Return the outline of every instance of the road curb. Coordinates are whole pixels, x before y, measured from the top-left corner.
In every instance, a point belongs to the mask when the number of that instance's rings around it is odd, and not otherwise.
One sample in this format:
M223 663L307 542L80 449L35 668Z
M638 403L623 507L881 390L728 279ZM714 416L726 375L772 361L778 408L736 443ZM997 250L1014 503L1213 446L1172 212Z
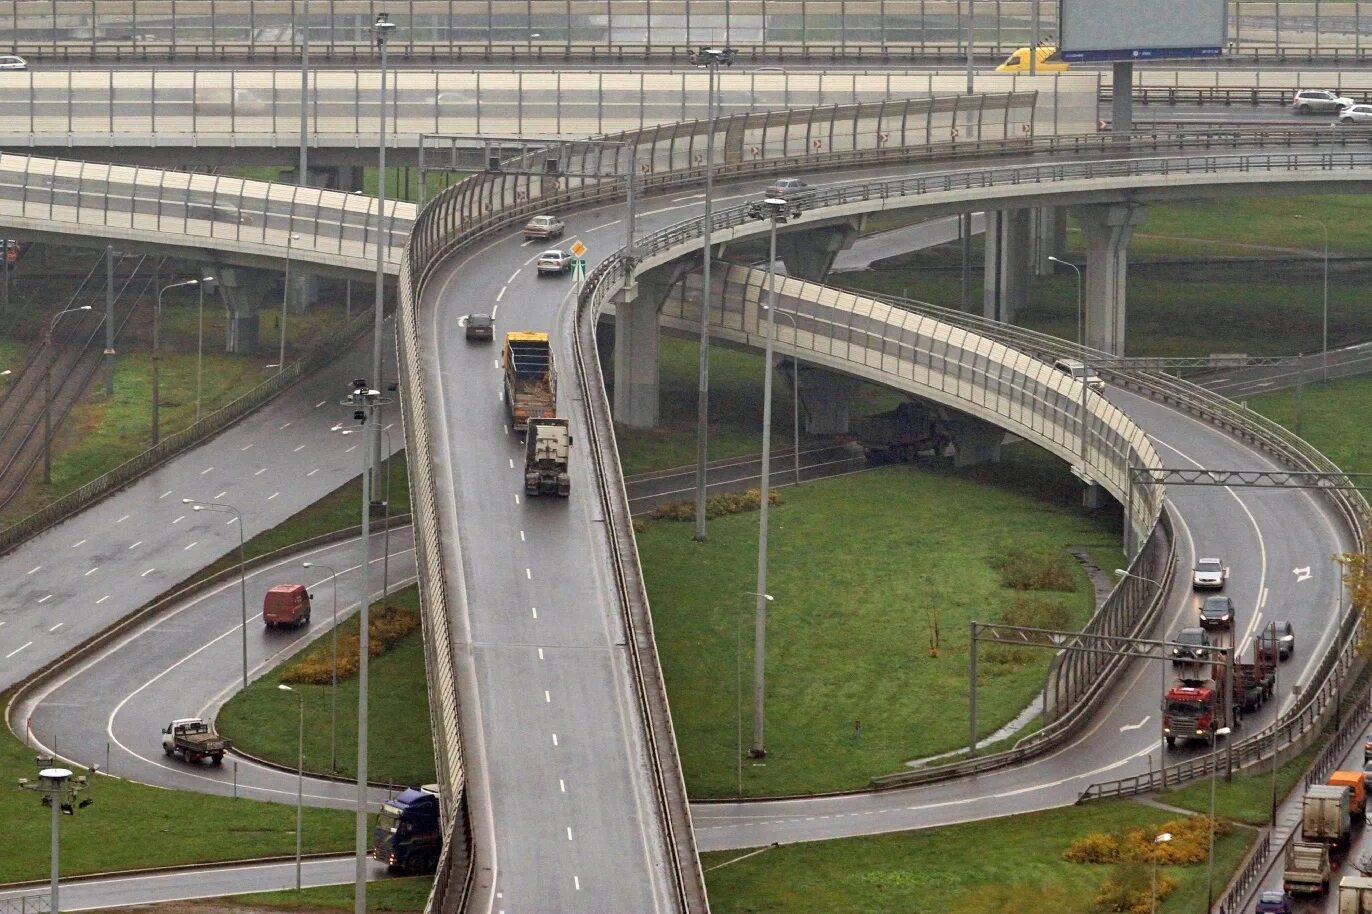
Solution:
M284 855L271 857L238 859L220 862L170 865L161 867L150 867L61 877L63 884L68 884L112 879L199 871L209 869L225 869L279 863L294 863L295 855ZM0 883L0 891L8 891L26 888L46 888L51 884L49 879L6 883ZM314 852L302 854L302 860L355 859L355 853L339 852Z

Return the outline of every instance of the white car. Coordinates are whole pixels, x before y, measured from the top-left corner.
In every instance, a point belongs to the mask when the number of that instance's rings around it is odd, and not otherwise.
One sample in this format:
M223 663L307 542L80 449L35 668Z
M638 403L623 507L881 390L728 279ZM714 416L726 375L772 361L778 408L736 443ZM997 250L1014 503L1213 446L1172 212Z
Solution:
M4 55L0 57L0 70L28 70L28 65L24 58L14 55Z
M1339 123L1344 125L1372 123L1372 105L1364 104L1353 104L1340 111L1338 118Z
M536 262L536 270L538 276L553 274L559 275L567 273L571 268L572 256L563 250L548 250L539 255Z
M1227 580L1228 570L1219 558L1199 558L1194 566L1192 581L1193 589L1213 589L1222 588Z
M1298 113L1305 114L1320 112L1338 112L1347 107L1351 106L1355 103L1353 99L1339 95L1329 90L1298 90L1295 95L1292 104L1292 109Z
M1104 389L1106 383L1090 367L1075 359L1057 359L1054 363L1054 368L1061 373L1086 384L1089 388L1099 391Z

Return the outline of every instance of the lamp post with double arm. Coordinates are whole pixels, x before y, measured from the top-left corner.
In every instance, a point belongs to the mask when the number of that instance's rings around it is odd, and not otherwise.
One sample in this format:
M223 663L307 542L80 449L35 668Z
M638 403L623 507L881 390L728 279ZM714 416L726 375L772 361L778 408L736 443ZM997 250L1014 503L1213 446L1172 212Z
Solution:
M91 311L91 305L61 310L52 316L43 340L43 349L46 355L44 369L43 456L43 483L48 485L51 481L51 370L54 357L50 351L56 324L63 315L77 311Z
M183 498L182 503L191 506L195 512L208 511L233 514L237 524L240 542L239 547L239 568L242 640L242 685L245 690L248 684L247 618L246 605L245 539L241 512L235 507L226 503L210 502L201 502L188 498Z

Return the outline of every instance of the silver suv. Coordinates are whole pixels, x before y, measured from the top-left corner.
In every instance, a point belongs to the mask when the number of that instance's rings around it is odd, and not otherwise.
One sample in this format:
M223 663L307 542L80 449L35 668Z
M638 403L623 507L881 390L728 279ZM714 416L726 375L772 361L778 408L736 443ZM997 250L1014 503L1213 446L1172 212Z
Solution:
M1353 99L1342 96L1328 90L1297 90L1292 103L1292 109L1298 113L1305 114L1320 112L1325 113L1336 113L1355 103Z

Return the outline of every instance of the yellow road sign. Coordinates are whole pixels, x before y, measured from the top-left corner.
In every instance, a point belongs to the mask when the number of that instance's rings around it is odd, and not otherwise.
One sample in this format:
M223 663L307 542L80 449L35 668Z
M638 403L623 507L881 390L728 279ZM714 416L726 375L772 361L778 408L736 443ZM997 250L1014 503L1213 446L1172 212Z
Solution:
M571 245L570 252L576 257L581 257L586 253L587 249L581 241L576 241Z

